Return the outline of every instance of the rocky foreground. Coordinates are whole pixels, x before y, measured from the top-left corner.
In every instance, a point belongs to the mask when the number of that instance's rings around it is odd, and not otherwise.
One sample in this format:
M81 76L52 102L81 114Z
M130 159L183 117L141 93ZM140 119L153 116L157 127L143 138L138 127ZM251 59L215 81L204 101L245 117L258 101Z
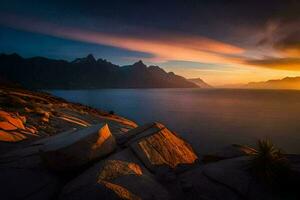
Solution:
M76 128L79 129L84 128L97 123L109 123L110 129L117 133L126 132L130 129L137 126L134 122L116 115L113 115L106 112L97 110L80 104L71 103L59 98L46 93L29 91L21 88L0 86L0 153L16 147L25 145L32 141L58 134L59 133Z
M199 158L190 145L162 124L156 122L140 126L129 120L81 105L70 103L45 93L39 93L20 89L2 88L0 92L1 96L0 139L1 152L0 163L0 195L1 199L125 199L223 199L298 199L299 195L297 189L300 178L300 158L296 155L289 155L288 158L291 165L292 183L288 189L270 187L255 178L247 169L250 157L254 150L248 147L236 145L229 147L204 158Z

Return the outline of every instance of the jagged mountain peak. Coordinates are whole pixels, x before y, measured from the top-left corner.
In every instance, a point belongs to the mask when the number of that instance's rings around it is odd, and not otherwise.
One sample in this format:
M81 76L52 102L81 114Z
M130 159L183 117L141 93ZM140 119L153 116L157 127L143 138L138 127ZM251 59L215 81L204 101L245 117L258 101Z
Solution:
M86 58L87 60L92 62L96 62L96 60L93 55L94 54L88 54Z
M74 63L86 63L93 64L97 62L93 55L92 54L88 54L86 57L82 58L78 58L71 62Z
M144 61L140 60L136 62L132 65L134 66L143 67L148 67L142 62Z

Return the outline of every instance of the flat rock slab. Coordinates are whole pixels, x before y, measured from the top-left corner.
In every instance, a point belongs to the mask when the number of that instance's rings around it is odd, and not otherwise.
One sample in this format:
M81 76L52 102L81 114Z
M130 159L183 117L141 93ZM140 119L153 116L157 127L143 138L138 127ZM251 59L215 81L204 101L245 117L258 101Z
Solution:
M245 145L231 144L233 145L227 146L225 147L221 149L221 150L214 153L211 155L214 155L220 158L221 159L226 159L238 157L250 155L255 153L256 151L256 150L252 148Z
M98 124L87 128L81 129L77 131L66 133L63 135L57 136L43 144L43 145L40 149L40 155L44 163L51 169L59 171L63 171L72 170L75 168L81 167L89 162L107 155L112 152L113 152L116 146L115 140L109 129L107 124Z
M116 137L117 143L121 145L125 145L132 139L134 139L135 140L148 135L151 135L158 132L159 131L165 126L159 123L149 123L144 125L143 125L130 130L126 132L126 134L119 135Z
M128 148L111 156L106 159L99 162L69 183L64 188L60 197L62 199L70 199L74 200L85 199L89 199L93 200L100 199L151 199L169 199L169 196L165 189L160 185L140 162Z
M158 123L154 123L150 126L145 126L141 128L131 130L129 134L132 134L131 139L126 143L133 151L142 161L149 170L154 171L166 167L171 169L175 169L180 166L184 166L185 169L186 166L194 164L198 158L196 154L193 150L190 145L174 133L169 130L161 124ZM131 133L134 132L134 134Z
M48 200L52 199L57 196L60 188L60 183L58 178L52 174L49 174L47 171L39 169L13 168L3 168L1 165L0 170L0 185L1 185L0 189L1 199L14 200L21 199L38 200L43 199Z
M239 196L240 195L236 193L223 185L218 183L213 180L212 180L205 175L202 170L203 166L198 166L198 167L194 169L181 174L180 173L179 180L180 184L184 195L182 199L199 200L199 199L208 200L212 199L215 200L242 200L243 198Z
M247 167L249 163L249 157L241 157L237 158L223 160L215 163L208 164L203 166L203 173L212 180L227 187L232 189L245 198L250 199L256 200L261 199L261 200L268 199L279 199L274 195L273 195L271 191L266 188L263 184L259 183L255 177L248 172Z
M246 194L247 193L249 189L249 185L252 181L253 178L247 173L246 169L248 162L248 158L246 157L240 157L242 158L232 159L228 159L214 163L203 166L203 173L214 180L215 180L226 185L235 189L242 194Z
M57 198L57 196L62 186L62 180L56 175L50 172L43 167L39 153L39 149L41 145L32 145L33 146L28 146L25 148L20 148L10 152L0 157L0 189L1 199L18 200L23 199L34 200L38 200L43 199L48 200Z

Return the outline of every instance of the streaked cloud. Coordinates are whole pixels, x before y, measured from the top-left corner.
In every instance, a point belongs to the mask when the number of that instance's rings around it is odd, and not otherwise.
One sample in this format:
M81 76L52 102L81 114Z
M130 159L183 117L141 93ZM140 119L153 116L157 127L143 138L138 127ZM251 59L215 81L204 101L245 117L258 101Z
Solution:
M151 54L153 58L148 58L149 61L156 62L162 62L172 60L199 62L210 63L227 63L231 62L228 55L243 54L244 49L230 44L200 36L190 36L179 34L171 34L166 37L164 35L157 38L143 38L131 36L124 36L116 34L111 34L94 31L92 31L78 27L70 27L51 23L35 19L31 19L14 15L6 15L1 17L0 23L7 26L18 29L45 34L57 37L91 43L116 47L129 50Z
M57 40L64 39L62 43L79 43L78 48L58 44L49 50L49 45L42 45L38 48L40 42L22 44L33 50L34 54L39 56L41 52L50 51L56 55L62 54L60 58L65 58L67 53L74 55L75 49L80 57L90 52L99 57L110 58L111 52L105 53L109 48L116 52L113 56L120 58L117 63L122 64L134 62L139 59L143 59L148 64L157 64L168 70L190 78L200 77L212 84L239 83L245 83L251 81L262 81L292 76L300 75L299 59L300 55L300 28L299 1L292 1L271 0L265 1L253 0L248 2L208 1L175 1L171 3L165 1L134 4L126 1L116 4L112 2L74 2L70 4L66 2L42 1L29 4L27 1L15 3L9 6L1 2L0 11L0 25L23 31L16 31L26 35L41 36ZM14 46L21 46L21 41L28 36L20 36ZM18 15L12 15L6 13L18 13ZM97 46L94 51L90 46ZM63 52L57 53L59 47ZM115 63L117 59L109 59ZM7 38L16 38L12 36ZM117 52L125 52L121 54Z
M251 65L269 68L274 69L284 70L295 71L300 71L300 58L292 58L289 57L285 58L272 58L260 59L246 60L245 63L249 65Z

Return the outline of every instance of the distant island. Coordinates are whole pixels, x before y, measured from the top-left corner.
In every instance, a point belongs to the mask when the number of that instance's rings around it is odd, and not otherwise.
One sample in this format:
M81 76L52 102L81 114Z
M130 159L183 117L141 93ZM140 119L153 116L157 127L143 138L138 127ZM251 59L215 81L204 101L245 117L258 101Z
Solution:
M282 79L263 81L265 82L251 82L243 86L243 88L263 89L300 89L300 77L286 77Z
M219 87L219 88L238 89L269 89L276 90L274 89L283 90L285 89L290 90L300 90L300 77L287 77L280 79L276 79L264 81L256 82L251 82L244 84L228 84L220 86Z
M0 79L10 81L32 89L89 89L112 88L195 88L210 87L199 78L198 83L192 80L188 80L181 76L177 75L172 72L168 73L158 66L146 66L141 60L131 65L123 66L122 67L111 63L103 59L96 60L93 55L90 54L86 57L82 58L78 58L70 62L63 60L58 60L41 57L24 58L17 54L0 54ZM199 84L200 79L203 83Z

